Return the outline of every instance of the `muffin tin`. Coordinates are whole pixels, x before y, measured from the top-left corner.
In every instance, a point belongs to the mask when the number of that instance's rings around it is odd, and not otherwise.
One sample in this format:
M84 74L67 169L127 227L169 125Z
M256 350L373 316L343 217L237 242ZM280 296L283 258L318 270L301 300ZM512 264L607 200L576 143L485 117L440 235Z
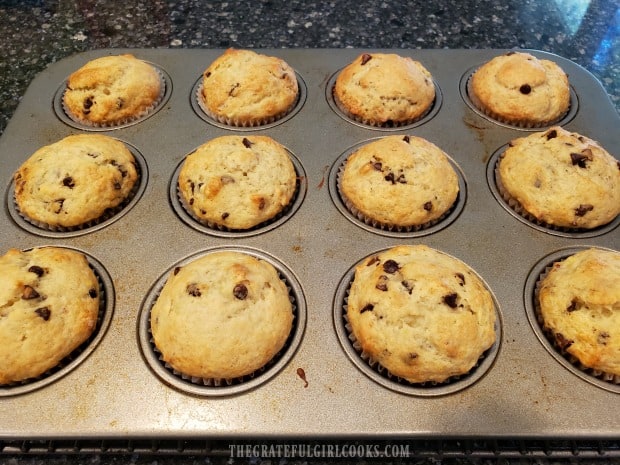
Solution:
M589 246L620 250L619 219L598 230L566 233L535 225L514 214L496 193L493 164L499 150L512 139L527 135L533 131L496 123L470 107L464 83L476 67L506 50L436 50L276 49L258 50L285 59L296 71L301 91L298 105L283 120L264 126L234 129L207 119L195 99L201 73L223 50L114 49L82 53L53 64L32 82L0 141L0 184L5 190L0 236L3 254L9 247L24 249L52 245L85 251L105 288L106 304L96 337L74 361L34 383L0 387L0 439L139 438L238 439L267 438L379 439L528 437L533 438L618 438L620 418L612 413L620 408L619 385L588 375L557 354L546 341L532 310L533 281L549 260ZM355 264L372 253L402 244L426 244L464 261L484 280L494 297L498 315L496 343L470 374L444 385L407 386L362 361L347 336L344 312L346 293ZM150 308L170 268L200 255L222 249L243 251L272 262L287 283L295 309L294 330L285 348L267 368L247 378L209 385L180 377L159 361L147 330ZM131 202L109 220L78 231L44 231L22 220L13 204L12 173L38 148L74 133L101 131L128 144L140 161L141 183ZM248 232L209 230L185 216L176 196L175 176L184 156L211 138L251 131L273 137L290 151L300 181L292 206L273 222ZM461 191L454 209L436 225L417 231L381 230L350 216L337 193L337 171L347 154L359 144L393 133L416 135L428 139L447 153L458 172ZM394 52L420 60L433 76L438 96L430 112L414 125L395 128L372 128L349 120L335 107L330 89L339 70L363 52ZM82 128L68 120L57 100L68 75L90 60L103 55L129 52L158 66L167 83L163 102L148 118L117 128ZM620 146L620 118L600 85L591 74L565 58L538 51L529 52L555 61L568 73L571 84L571 111L559 124L599 141L614 156Z

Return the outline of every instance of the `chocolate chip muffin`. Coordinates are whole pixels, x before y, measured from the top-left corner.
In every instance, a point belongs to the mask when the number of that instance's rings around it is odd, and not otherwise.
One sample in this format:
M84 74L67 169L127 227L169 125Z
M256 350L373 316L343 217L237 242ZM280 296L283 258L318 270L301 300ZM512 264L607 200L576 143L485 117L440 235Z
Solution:
M145 115L157 105L164 93L164 86L162 77L154 67L130 54L107 56L92 60L70 75L67 81L67 88L63 96L63 103L66 113L77 122L98 127L119 125L135 120Z
M446 154L434 144L420 137L399 135L385 137L365 144L350 155L341 170L339 186L341 195L349 210L368 223L388 228L396 227L413 229L432 224L448 212L455 202L459 192L459 184L457 175Z
M499 189L505 199L527 218L551 226L572 229L592 229L606 224L614 220L620 212L620 163L595 141L577 133L568 131L558 126L513 140L500 158L496 174Z
M340 110L352 119L372 126L383 127L399 126L412 123L420 119L431 109L435 99L435 89L431 74L420 62L395 54L365 53L360 55L339 73L333 89L334 100Z
M275 140L267 136L222 136L211 140L198 148L186 157L179 173L178 190L183 205L197 220L211 227L235 230L246 230L273 219L289 204L295 193L296 187L296 172L291 160L289 152Z
M38 226L49 229L78 228L106 218L131 197L138 178L138 173L134 157L124 143L108 136L96 134L80 134L69 136L57 142L39 149L24 162L14 174L15 192L15 201L20 214Z
M235 251L215 251L207 254L173 270L164 286L151 311L151 330L156 347L161 353L161 358L173 368L184 375L206 379L233 379L248 375L265 366L283 347L292 329L293 311L288 289L275 268L267 262L244 253Z
M502 122L522 127L536 127L547 126L560 120L570 109L570 91L568 77L556 63L549 60L539 59L528 53L510 51L504 55L495 57L476 70L471 77L468 86L468 95L474 106L492 118Z
M281 58L260 54L250 50L228 49L204 70L198 102L207 115L219 122L233 126L248 127L271 123L283 117L293 109L299 97L299 89L297 79L293 68Z
M90 337L96 327L100 303L100 285L84 254L74 250L56 247L46 247L23 251L11 249L0 258L0 274L2 281L0 288L0 384L7 385L39 377L56 366Z
M538 301L540 318L543 326L558 349L564 353L575 358L582 367L620 378L620 253L615 251L591 248L576 253L561 261L555 262L539 284Z
M495 307L491 294L470 267L453 257L423 245L400 245L371 256L356 267L346 306L346 314L352 334L361 347L362 356L380 364L393 375L413 383L437 382L442 383L471 371L485 351L495 343Z

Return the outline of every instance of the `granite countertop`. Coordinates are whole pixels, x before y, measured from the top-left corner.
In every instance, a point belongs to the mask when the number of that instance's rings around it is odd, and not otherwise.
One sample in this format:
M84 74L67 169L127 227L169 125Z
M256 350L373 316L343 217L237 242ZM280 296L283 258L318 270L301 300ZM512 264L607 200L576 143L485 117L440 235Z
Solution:
M591 72L602 84L616 109L620 112L620 9L616 0L526 0L514 1L482 0L396 1L357 0L307 1L291 0L282 4L274 0L203 2L193 0L167 1L163 0L110 2L91 0L5 0L0 2L0 42L4 46L0 58L0 135L4 131L28 86L35 76L50 64L81 51L105 48L358 48L430 49L445 48L524 48L548 51L572 60ZM247 463L233 458L222 460L192 457L174 459L136 454L118 457L60 455L50 460L44 456L2 455L0 447L0 462L13 465L48 463ZM263 463L318 463L311 460L303 461L271 459ZM618 147L610 149L618 157ZM406 463L396 460L389 463Z

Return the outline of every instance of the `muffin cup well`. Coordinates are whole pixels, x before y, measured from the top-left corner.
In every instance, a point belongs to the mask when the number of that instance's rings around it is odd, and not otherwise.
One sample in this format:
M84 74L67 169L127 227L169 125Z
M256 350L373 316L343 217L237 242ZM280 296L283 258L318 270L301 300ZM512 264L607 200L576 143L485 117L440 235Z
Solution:
M64 99L65 92L68 90L67 85L65 81L58 91L55 98L54 105L57 115L68 124L80 129L95 131L104 131L126 127L140 122L148 118L157 112L169 98L172 88L171 80L164 70L151 63L149 63L157 73L161 81L160 92L157 98L152 103L137 114L132 117L105 123L97 123L81 118L73 113L65 106Z
M560 262L582 249L572 249L558 252L539 264L539 268L534 270L529 279L531 290L530 298L532 303L529 309L530 313L530 323L536 326L534 328L539 334L539 339L544 342L546 347L558 361L562 362L571 371L582 378L607 390L620 393L620 375L617 375L588 367L582 364L578 358L571 354L557 342L554 332L545 325L541 312L539 297L540 287L545 278L553 268L554 263Z
M465 74L464 85L461 85L461 92L464 99L468 103L479 113L494 122L510 127L526 130L537 130L555 125L562 125L567 123L575 116L577 109L577 99L571 86L570 91L570 96L569 107L566 112L553 120L543 121L532 121L525 119L521 120L517 119L509 119L485 107L482 103L471 90L471 80L477 68L476 68Z
M306 305L301 286L291 271L278 261L265 253L256 250L243 247L218 247L197 253L174 264L154 283L143 302L138 320L138 334L141 351L147 364L163 382L180 391L189 394L202 396L217 397L239 394L255 388L271 379L287 364L299 345L303 336L306 320ZM175 267L184 265L206 254L225 250L241 252L269 262L276 270L280 278L285 284L292 305L293 319L291 331L284 345L276 355L262 367L242 377L230 378L205 378L186 375L175 369L162 359L161 354L157 348L151 333L150 317L152 308L155 304L170 274Z
M36 377L0 386L0 398L22 394L43 388L63 377L80 364L92 353L103 338L111 321L114 308L115 294L112 279L103 265L96 259L83 251L77 250L85 255L89 265L96 277L99 285L99 308L96 325L90 336L78 347L63 359L59 364Z
M452 377L440 383L432 381L421 383L413 383L392 374L382 365L363 350L353 333L347 317L348 299L350 288L354 278L356 266L364 261L364 259L351 267L343 277L339 284L334 298L333 315L337 336L342 347L353 364L363 373L377 383L390 390L404 394L422 397L435 397L454 393L470 387L481 379L491 368L499 351L502 338L502 322L498 304L493 295L493 300L496 311L495 333L496 337L494 344L488 349L482 353L477 362L468 373Z
M25 229L36 234L46 236L55 236L66 237L80 235L96 230L118 219L137 203L145 189L148 178L148 170L145 159L139 151L131 145L123 142L130 151L134 157L136 170L138 176L128 196L121 203L114 207L106 209L100 217L75 226L66 226L51 225L47 223L38 221L22 213L15 198L15 186L12 180L7 195L7 201L9 212L15 221Z

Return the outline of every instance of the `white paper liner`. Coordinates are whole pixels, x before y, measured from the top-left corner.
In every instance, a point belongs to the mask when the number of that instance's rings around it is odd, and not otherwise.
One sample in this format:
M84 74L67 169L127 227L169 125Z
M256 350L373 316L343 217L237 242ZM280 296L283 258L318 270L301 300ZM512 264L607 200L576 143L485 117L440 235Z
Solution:
M246 128L257 127L273 123L283 118L293 111L299 102L300 92L298 89L297 97L290 107L284 111L276 115L248 120L240 120L212 113L207 107L204 100L203 89L203 85L201 81L196 89L196 94L193 96L198 104L199 107L207 117L219 123L233 127Z
M539 295L540 287L545 278L553 268L553 262L542 271L536 282L534 290L534 305L535 315L538 323L548 341L552 344L553 348L577 369L600 380L613 384L620 385L620 375L609 373L586 366L575 356L560 347L556 341L553 330L545 325L543 317L541 313Z
M64 95L68 89L66 86L62 94L61 103L63 111L69 119L78 124L88 128L113 128L137 122L147 118L149 116L157 109L162 102L167 89L167 82L162 72L157 67L150 65L157 73L160 79L160 93L156 99L152 103L152 104L146 107L138 114L132 117L126 118L116 121L101 123L96 123L89 120L80 118L69 110L65 105Z

